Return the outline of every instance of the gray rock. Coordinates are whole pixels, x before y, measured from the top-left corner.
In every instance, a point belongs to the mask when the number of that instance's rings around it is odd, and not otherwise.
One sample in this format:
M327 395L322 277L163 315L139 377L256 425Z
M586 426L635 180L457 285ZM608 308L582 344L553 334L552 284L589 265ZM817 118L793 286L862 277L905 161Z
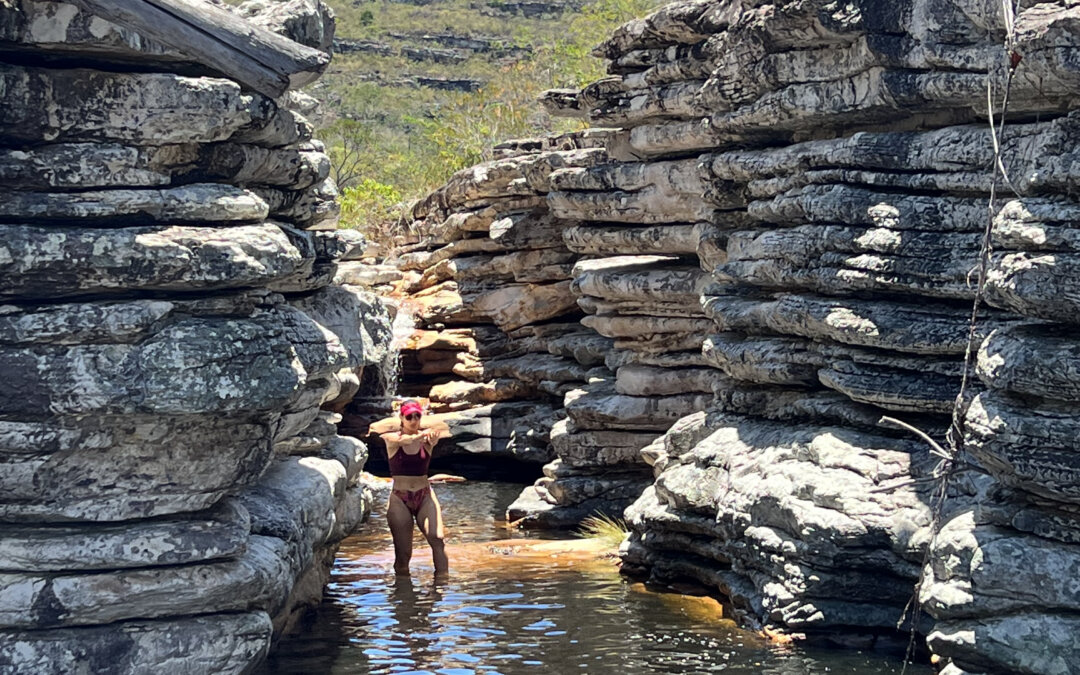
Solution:
M305 378L304 370L296 368L294 347L270 317L259 319L185 319L168 326L137 344L106 344L28 348L12 347L0 348L0 363L13 376L0 385L0 399L8 413L28 415L55 414L174 414L270 412L280 409L296 395ZM183 388L177 388L177 377L185 377ZM28 391L27 384L33 382L33 389Z
M753 299L731 295L706 295L702 303L707 316L713 319L722 330L752 333L775 333L829 340L847 344L921 354L961 354L966 347L969 313L952 306L925 301L915 304L903 302L862 299L854 300L797 294L779 294L771 298ZM978 337L983 337L1001 320L997 315L980 322Z
M20 629L97 625L132 619L146 619L198 613L205 609L206 593L213 592L219 611L249 611L253 609L275 612L288 595L295 573L290 565L284 542L273 537L251 536L246 551L239 558L177 566L116 571L110 574L67 574L47 575L23 573L1 575L3 589L0 593L0 614L5 626Z
M610 265L600 269L583 269L576 271L572 289L575 294L594 296L611 300L671 302L676 303L696 302L708 279L707 275L697 269L682 268L674 265L659 265L657 260L643 256L639 264L634 257L610 259Z
M1080 601L1080 588L1071 583L1060 584L1061 579L1073 579L1080 562L1080 553L1050 540L978 523L971 512L964 512L948 521L936 535L933 544L934 555L930 560L921 593L928 612L940 620L952 621L1022 613L1035 606L1048 613L1074 613Z
M334 15L329 6L318 0L249 0L236 7L234 11L257 25L289 38L298 43L330 53L334 40L335 24Z
M516 500L507 507L506 515L507 521L519 523L524 526L549 529L570 528L575 527L588 516L597 513L611 514L603 509L611 506L601 498L566 506L561 506L545 501L534 486L526 487Z
M807 386L817 383L819 369L825 367L828 361L814 349L808 341L796 338L782 337L750 338L731 333L723 333L709 336L704 342L702 353L709 363L730 377L750 383L795 386Z
M578 363L565 358L546 354L526 354L518 357L492 359L482 362L483 377L508 377L535 384L545 380L560 382L584 382L587 378L587 370Z
M182 55L150 40L130 29L104 20L90 12L75 5L61 6L57 3L32 1L5 7L0 32L4 41L37 51L55 51L59 53L83 52L97 56L130 57L135 54L145 60L152 60L170 64L184 60Z
M28 526L6 525L4 537L0 540L1 566L4 571L57 572L80 570L101 570L178 565L221 558L235 557L245 552L250 528L250 520L247 510L233 500L225 499L207 511L123 524Z
M651 476L642 470L633 471L613 472L609 467L601 475L589 469L577 467L568 467L564 470L560 470L560 460L556 460L544 468L547 477L537 480L536 487L539 493L546 496L560 506L574 505L593 500L602 500L611 506L604 512L621 514L622 510L638 497L651 482Z
M139 341L168 324L172 324L188 316L213 317L220 316L248 317L255 313L259 306L274 301L264 292L242 292L234 295L192 300L145 300L73 303L61 303L33 306L0 305L0 343L8 345L47 344L87 345L92 344L127 344Z
M260 95L242 93L239 85L226 79L184 77L168 73L114 73L82 69L62 70L3 65L0 69L0 80L12 105L6 106L0 120L0 141L16 144L39 143L45 141L125 141L149 145L177 143L203 143L250 137L254 143L281 146L305 140L311 131L297 124L293 114L277 108L272 101ZM275 133L264 132L271 126Z
M927 637L928 644L934 652L964 664L964 669L954 668L951 672L960 675L1007 668L1009 672L1037 674L1070 672L1080 655L1080 645L1077 641L1078 625L1074 616L1030 612L1000 617L989 617L970 622L948 621L939 622Z
M934 651L972 670L1009 668L1011 672L1034 673L1068 672L1077 652L1074 616L1077 594L1074 584L1061 584L1059 580L1072 578L1070 570L1078 564L1075 547L1064 547L1047 539L988 524L968 509L948 520L936 537L921 596L928 610L939 621L927 639Z
M321 326L336 336L349 354L351 364L362 367L382 363L386 357L392 339L390 320L386 307L378 298L369 292L338 286L329 286L302 298L291 299L290 304L305 313Z
M969 405L965 419L966 427L965 448L996 478L1004 484L1053 500L1080 504L1080 481L1077 477L1077 459L1073 451L1075 435L1076 415L1074 406L1046 401L1039 403L1029 403L998 392L981 392Z
M682 416L707 408L713 397L700 394L687 394L667 396L629 396L617 394L604 388L586 387L580 395L568 394L565 405L568 415L577 427L584 429L611 429L653 431L662 432Z
M0 632L0 668L12 672L31 672L53 675L76 672L83 668L98 672L139 675L159 672L163 663L181 672L243 673L262 660L269 651L271 639L271 621L264 611L212 614L151 621L129 621L103 626L23 631L7 629Z
M205 183L157 190L108 189L85 192L44 192L0 191L0 218L7 220L20 219L24 221L135 218L148 223L176 223L216 221L253 221L265 219L268 213L266 203L251 191L220 184Z
M614 342L608 338L587 332L578 332L546 340L545 346L549 353L574 359L583 366L589 367L603 365L607 354L611 352Z
M781 230L733 233L729 239L727 261L716 268L716 279L723 281L737 281L771 289L810 290L823 293L844 294L860 291L899 292L951 299L971 298L973 292L967 283L968 274L975 268L980 239L978 235L965 233L947 234L901 233L893 229L828 226L801 226Z
M6 186L18 189L80 188L111 187L153 187L170 185L175 167L189 164L197 158L198 148L195 144L154 147L141 147L112 143L58 143L22 150L0 149L0 178ZM79 162L80 157L89 159L85 164ZM27 3L38 7L47 3Z
M252 534L279 539L289 548L286 558L296 572L305 569L312 563L316 550L344 537L350 532L338 532L335 512L339 503L344 499L348 483L346 467L336 460L313 457L290 457L279 459L272 464L258 482L240 494L238 499L252 515Z
M565 281L548 284L510 284L479 295L471 304L473 311L490 319L503 330L511 330L533 323L558 317L569 312L575 304L573 296L570 292L571 282Z
M655 533L654 518L663 518L656 509L685 513L688 527L701 515L706 538L683 539L682 551L691 540L696 556L730 564L733 571L751 583L741 585L750 594L736 600L760 613L757 617L805 627L846 624L887 626L896 621L926 541L929 512L922 495L911 487L877 492L876 487L902 480L914 469L912 454L918 446L837 428L803 429L718 414L706 422L715 431L692 449L669 459L654 486L626 514L635 532ZM665 558L663 544L649 547L653 556ZM861 549L873 538L880 542L876 547ZM701 433L690 424L690 440ZM833 567L843 567L842 577L832 574ZM886 582L883 572L900 578Z
M1080 401L1077 344L1069 337L1069 331L1060 326L1048 325L1027 325L995 330L981 345L978 352L977 371L980 378L988 387L1069 402Z
M833 361L830 368L818 370L818 378L822 384L845 394L857 402L872 404L888 410L901 412L946 414L952 411L955 399L960 389L959 378L927 372L910 371Z
M696 253L700 237L700 229L694 225L669 225L649 227L620 227L592 225L568 227L563 232L563 238L568 248L574 252L606 255L617 254L621 255L634 254L687 254Z
M117 521L207 509L233 489L255 481L271 457L271 416L142 415L62 417L50 422L0 422L3 498L0 502L0 520L23 522L78 520Z
M578 429L565 420L561 420L553 425L550 434L551 445L561 461L568 467L597 467L641 465L644 461L639 451L656 437L652 432L634 432L630 431Z
M474 454L481 453L533 462L548 462L552 457L549 441L550 429L555 420L555 411L551 406L539 402L519 401L487 405L449 414L442 419L450 428L452 439L441 442L436 449L436 456L447 454Z
M995 255L987 277L987 300L994 306L1010 310L1024 316L1042 318L1068 323L1075 322L1077 306L1072 297L1074 282L1080 272L1080 256L1070 253L1018 252Z
M677 369L632 364L620 367L617 372L615 383L616 392L623 395L642 396L679 395L693 392L712 393L714 387L729 384L729 379L723 373L711 368Z
M340 208L337 199L339 194L337 186L332 177L325 177L322 181L300 190L287 190L270 187L252 187L252 191L268 204L270 214L275 218L294 224L303 229L334 230L336 226Z
M304 265L305 259L279 226L268 224L246 225L224 229L190 226L166 226L107 229L20 225L0 225L4 241L0 248L0 278L3 282L2 297L52 298L87 293L112 293L142 290L212 290L249 287L288 277Z

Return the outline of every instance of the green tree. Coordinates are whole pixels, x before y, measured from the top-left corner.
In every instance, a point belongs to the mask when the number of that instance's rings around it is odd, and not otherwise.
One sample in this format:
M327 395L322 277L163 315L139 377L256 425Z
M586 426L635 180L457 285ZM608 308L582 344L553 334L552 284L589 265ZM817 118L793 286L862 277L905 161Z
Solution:
M604 75L604 63L591 55L592 49L606 39L615 27L662 4L662 0L591 0L577 14L563 16L569 22L560 36L539 41L520 23L508 37L506 46L531 46L532 55L492 61L475 57L468 62L488 81L478 92L452 93L384 86L378 82L344 81L338 94L349 119L339 119L319 134L326 141L336 180L342 189L342 226L362 229L372 242L388 242L391 222L403 212L405 204L444 183L453 172L491 158L493 146L505 140L582 128L581 121L551 118L535 101L543 90L554 87L584 85ZM369 69L401 61L397 68L410 68L399 56L350 55ZM394 4L392 11L406 11Z

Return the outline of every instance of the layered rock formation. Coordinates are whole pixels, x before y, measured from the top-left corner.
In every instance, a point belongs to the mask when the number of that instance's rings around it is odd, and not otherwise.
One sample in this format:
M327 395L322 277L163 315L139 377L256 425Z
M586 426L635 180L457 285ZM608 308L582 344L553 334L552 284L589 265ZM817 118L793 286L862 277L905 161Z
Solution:
M579 313L570 290L573 265L578 256L563 244L565 223L552 215L544 200L549 175L559 166L592 164L603 156L602 135L590 132L556 139L536 147L508 143L497 160L464 170L413 208L412 233L417 242L396 251L393 262L402 273L399 279L373 277L371 283L390 282L398 299L398 311L413 315L416 329L402 347L400 394L427 399L436 418L448 422L454 435L438 447L442 453L479 453L531 462L550 460L549 435L553 423L559 418L563 393L590 378L590 368L602 362L602 354L569 348L570 341L588 331L575 324Z
M356 256L364 243L352 233L331 231L337 214L328 160L296 107L304 101L292 93L274 101L221 76L194 76L190 57L71 5L28 1L0 5L0 184L0 363L5 374L0 389L0 670L7 672L144 672L157 668L187 672L241 672L251 668L305 607L319 599L338 542L366 516L369 505L356 481L368 453L361 442L336 435L334 412L321 409L352 397L362 368L384 359L387 315L375 297L355 289L329 286L338 260ZM312 22L270 12L261 21L322 47L329 15L316 3L307 3ZM69 55L83 59L77 68L68 66Z
M964 448L995 480L990 490L973 508L959 510L947 520L934 539L920 597L937 621L927 640L932 650L950 659L949 673L1015 672L1030 673L1074 672L1080 662L1080 639L1076 630L1080 615L1080 595L1070 582L1080 561L1080 524L1078 506L1080 483L1075 455L1078 413L1074 362L1077 345L1070 289L1076 278L1071 262L1077 225L1075 203L1062 196L1071 192L1072 170L1050 170L1044 182L1040 166L1068 160L1078 129L1075 113L1045 125L1031 126L1029 151L1010 164L1010 171L1030 196L1009 200L994 216L992 229L993 255L988 274L987 301L1026 320L998 327L983 340L977 354L977 374L982 387L966 410Z
M579 517L597 495L633 494L651 482L626 514L633 531L624 553L624 569L663 579L691 576L728 594L749 620L813 634L844 634L864 645L893 634L921 574L925 614L917 622L952 673L1069 673L1077 662L1076 597L1067 583L1076 566L1073 342L1074 169L1077 29L1072 5L1057 2L1007 12L999 6L964 2L743 4L699 0L677 3L621 27L597 52L609 60L610 77L582 89L548 92L548 110L606 127L604 147L582 163L565 158L539 182L508 177L502 200L544 194L541 209L560 222L565 248L577 255L570 286L590 333L560 343L603 366L564 396L565 416L549 434L558 459L510 511L554 523ZM892 415L942 438L962 382L984 232L993 217L987 296L973 335L978 365L963 405L962 479L950 483L944 525L934 539L932 495L940 477L926 443L877 420ZM1007 86L1010 118L994 147L986 101L999 113ZM477 302L462 295L459 317L476 311ZM989 203L999 162L1008 175L997 180L998 201ZM475 168L491 180L496 165Z
M1077 40L1067 7L1044 7L1019 14L1011 65L1001 47L1007 26L998 9L913 2L882 15L870 2L841 15L818 3L750 11L728 3L678 3L618 31L602 48L615 76L577 93L550 96L551 105L585 113L595 123L628 127L611 147L616 157L654 157L652 168L702 149L716 149L696 156L705 189L682 209L713 204L714 283L702 293L702 307L715 326L701 354L728 379L716 382L711 412L685 419L647 451L658 479L627 514L634 528L624 559L626 565L662 578L688 574L725 590L752 618L804 631L890 628L899 622L930 536L929 484L910 481L927 476L932 465L922 444L873 429L882 413L896 415L929 431L942 431L960 386L970 304L995 159L987 127L956 124L986 117L986 76L1001 90L1012 65L1011 110L1055 114L1067 110L1075 90L1067 54ZM1009 126L1001 141L1012 190L1026 197L995 208L995 247L1017 250L995 255L989 290L992 308L979 315L980 378L1014 397L981 392L968 411L966 450L1006 487L1060 502L1072 479L1069 460L1053 458L1045 448L1047 416L1031 396L1062 400L1064 363L1035 368L1035 344L1066 348L1051 328L1031 328L1013 314L1064 320L1070 309L1050 309L1068 285L1068 265L1046 253L1067 254L1073 116ZM949 509L959 511L935 542L923 596L932 617L947 621L932 633L931 648L956 659L955 670L1050 672L1076 655L1074 642L1058 639L1071 620L1066 597L1050 609L1022 598L1005 606L989 599L1030 588L1047 569L1036 535L1067 540L1061 518L1044 515L1038 529L1030 506L1004 507L1027 531L1006 534L1000 504L1017 501L992 489L973 498L955 484ZM981 542L979 526L996 542L1031 543L1031 553L1010 563L1029 575L1004 573ZM1051 558L1067 566L1068 548L1059 544Z

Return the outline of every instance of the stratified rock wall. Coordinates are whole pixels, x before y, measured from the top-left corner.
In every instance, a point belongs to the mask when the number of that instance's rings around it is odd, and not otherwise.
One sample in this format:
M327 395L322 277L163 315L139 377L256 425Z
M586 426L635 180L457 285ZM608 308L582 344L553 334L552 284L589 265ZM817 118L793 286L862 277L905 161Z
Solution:
M0 3L0 365L0 645L0 671L25 673L242 672L251 668L322 592L337 543L368 515L369 501L356 482L368 452L361 442L336 435L337 414L320 408L353 394L362 367L383 361L388 341L387 314L374 295L331 284L338 260L357 256L365 243L351 231L332 232L337 212L328 160L303 117L290 109L293 94L274 101L221 77L192 75L199 67L125 29L68 4L26 1ZM272 13L262 21L317 40L333 19L318 3L309 2L295 25Z
M586 162L565 161L527 192L544 194L544 212L561 222L564 246L577 255L570 287L591 333L557 343L582 355L603 343L604 366L564 397L565 414L549 435L558 458L510 512L581 517L577 507L613 503L651 483L625 513L633 531L624 551L624 569L667 579L690 576L727 593L749 621L871 644L894 633L921 574L924 615L913 617L951 673L1075 673L1080 602L1072 584L1078 557L1075 340L1076 170L1079 16L1071 3L1046 3L1006 13L1000 4L964 0L832 3L817 0L763 4L695 0L675 3L618 29L596 52L608 60L610 76L580 90L552 90L543 98L548 110L606 127L604 149ZM942 439L960 390L984 232L990 226L992 252L966 397L962 475L950 485L940 533L932 533L936 459L918 438L877 422L884 415L897 417ZM1010 112L997 144L1007 177L998 178L993 202L995 152L987 100L998 121L1007 80Z
M590 331L576 323L580 314L571 291L572 269L579 256L564 245L563 232L569 224L550 213L545 200L551 173L564 166L589 166L605 159L603 132L586 132L535 143L509 143L499 149L499 158L456 173L446 185L413 206L411 230L415 243L396 249L393 259L398 279L369 277L369 284L390 283L399 302L398 310L414 316L415 329L402 346L400 394L428 400L434 418L448 422L454 438L440 442L438 452L480 454L542 464L552 458L549 439L553 425L561 416L563 394L601 372L606 343L589 342Z

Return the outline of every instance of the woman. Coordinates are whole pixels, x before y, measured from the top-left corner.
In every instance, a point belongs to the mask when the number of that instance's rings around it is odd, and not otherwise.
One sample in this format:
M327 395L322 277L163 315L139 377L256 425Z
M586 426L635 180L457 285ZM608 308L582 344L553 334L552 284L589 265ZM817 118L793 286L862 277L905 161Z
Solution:
M442 434L442 430L431 428L421 431L422 408L416 401L407 401L399 408L400 430L383 433L393 483L387 509L387 519L393 539L395 552L395 573L408 576L412 549L414 520L431 547L436 577L446 576L448 569L448 560L445 550L443 521L440 506L428 479L428 471L433 449Z

